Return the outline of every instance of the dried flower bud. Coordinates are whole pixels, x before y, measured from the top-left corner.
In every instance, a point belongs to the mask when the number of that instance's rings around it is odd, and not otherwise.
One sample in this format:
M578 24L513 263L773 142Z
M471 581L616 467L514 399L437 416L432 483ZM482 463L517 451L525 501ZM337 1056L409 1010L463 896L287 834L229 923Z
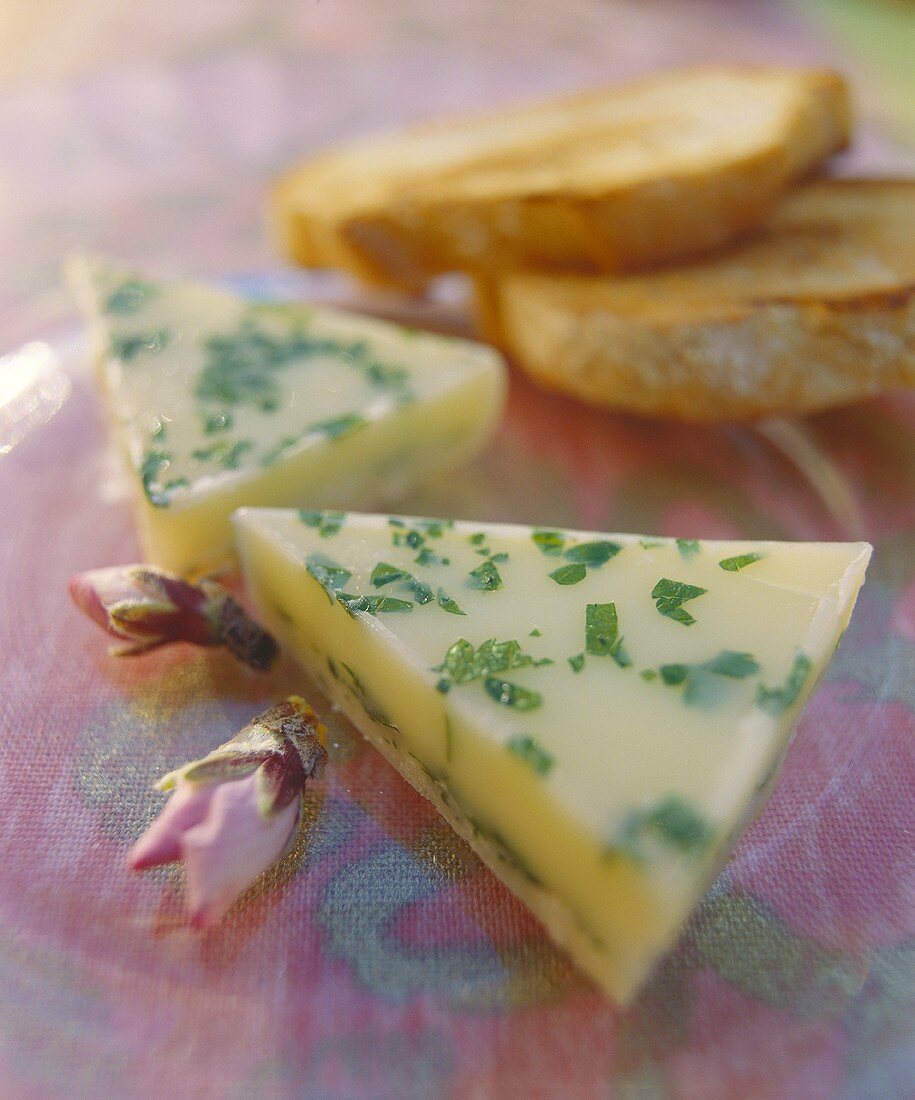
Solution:
M249 723L237 735L205 757L166 775L156 786L174 792L161 814L134 846L128 859L135 870L180 860L186 866L188 901L192 924L201 929L217 921L235 900L259 875L284 854L294 836L300 815L301 793L308 779L320 777L326 763L326 729L302 698L293 695Z
M278 648L273 638L254 622L222 586L210 579L194 584L155 567L133 564L89 571L74 575L69 582L70 593L77 606L122 644L111 649L116 655L133 655L174 641L185 641L204 646L224 645L240 660L259 671L269 668L277 656Z

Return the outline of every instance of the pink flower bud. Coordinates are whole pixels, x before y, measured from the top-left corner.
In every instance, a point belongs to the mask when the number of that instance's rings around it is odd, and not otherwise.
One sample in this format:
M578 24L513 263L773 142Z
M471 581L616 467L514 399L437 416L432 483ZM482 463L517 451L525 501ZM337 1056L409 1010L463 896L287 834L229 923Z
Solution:
M235 656L252 667L263 670L270 667L279 651L274 640L253 621L223 587L209 579L193 584L155 567L135 564L88 571L71 577L69 587L74 604L122 644L111 649L117 655L133 655L174 641L184 641L203 646L226 645Z
M158 787L174 792L160 815L136 843L128 856L131 867L139 870L181 860L186 867L188 904L192 926L203 929L220 919L238 895L284 854L294 836L300 813L301 793L308 778L318 778L326 763L326 729L301 697L292 696L252 721L233 738L208 755L165 776Z

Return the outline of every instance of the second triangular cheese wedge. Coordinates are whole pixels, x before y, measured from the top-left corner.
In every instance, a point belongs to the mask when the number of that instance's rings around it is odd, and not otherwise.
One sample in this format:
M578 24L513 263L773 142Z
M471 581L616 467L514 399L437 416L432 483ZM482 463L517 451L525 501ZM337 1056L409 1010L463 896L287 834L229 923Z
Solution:
M467 341L405 329L398 325L312 304L252 302L225 289L181 280L150 280L110 263L82 260L71 263L69 273L92 329L100 377L112 421L136 484L141 535L147 560L181 573L220 566L233 549L229 515L241 505L307 505L313 507L357 507L396 499L408 488L462 461L479 449L498 420L505 386L501 359L492 349Z
M627 1001L676 934L770 786L798 712L822 673L849 619L870 553L868 545L723 542L647 538L420 519L251 509L236 515L240 555L250 591L263 618L361 729L541 918L555 939L615 1000Z

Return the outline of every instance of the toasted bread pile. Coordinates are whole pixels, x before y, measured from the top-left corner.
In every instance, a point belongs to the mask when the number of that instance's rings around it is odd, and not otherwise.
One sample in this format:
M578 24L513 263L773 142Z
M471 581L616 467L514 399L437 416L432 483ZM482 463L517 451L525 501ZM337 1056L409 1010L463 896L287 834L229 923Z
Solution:
M284 250L301 265L341 267L369 283L419 291L441 272L465 271L475 279L483 332L540 383L599 405L688 420L750 419L778 412L810 411L915 384L915 180L804 182L827 156L849 143L849 94L840 76L823 71L707 67L664 74L613 89L413 129L392 137L359 141L296 166L279 181L274 198L275 219Z

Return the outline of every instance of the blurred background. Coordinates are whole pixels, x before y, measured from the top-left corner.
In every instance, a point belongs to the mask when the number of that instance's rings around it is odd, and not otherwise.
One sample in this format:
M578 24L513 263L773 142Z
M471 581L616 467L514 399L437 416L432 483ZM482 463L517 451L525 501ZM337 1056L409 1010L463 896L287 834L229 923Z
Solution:
M915 169L915 7L910 0L404 0L163 0L153 4L125 0L1 0L0 21L0 335L5 350L37 335L47 336L71 311L59 284L59 258L70 250L89 247L120 258L190 273L231 275L279 268L264 225L265 190L276 172L297 158L341 138L451 111L516 100L529 95L613 82L659 67L709 60L828 64L840 68L852 81L861 124L854 149L837 163L840 171L886 172Z

